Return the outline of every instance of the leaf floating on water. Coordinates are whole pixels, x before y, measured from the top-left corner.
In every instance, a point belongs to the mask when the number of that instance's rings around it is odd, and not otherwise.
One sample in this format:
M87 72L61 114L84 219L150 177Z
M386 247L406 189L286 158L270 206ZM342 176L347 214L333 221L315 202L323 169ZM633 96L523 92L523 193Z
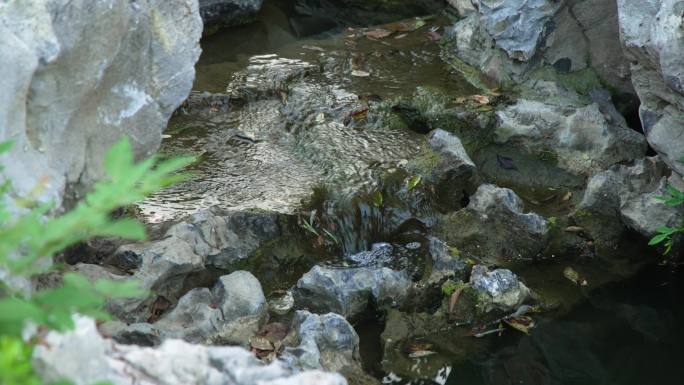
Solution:
M574 269L570 267L566 267L563 272L563 276L567 279L574 283L578 285L580 284L580 279L579 275Z
M366 118L369 112L369 109L367 108L362 108L364 109L357 110L353 112L352 111L351 117L355 120L362 120Z
M522 316L518 317L515 317L503 320L512 328L529 335L529 330L535 326L535 322L531 317L527 316Z
M416 30L426 25L426 23L423 19L416 18L416 19L398 22L383 25L384 28L395 32L411 32Z
M420 350L418 351L417 351L409 353L408 357L414 359L416 359L426 357L431 355L436 354L436 352L428 350Z
M504 156L497 154L496 156L499 167L509 170L517 170L517 167L516 167L513 159L509 157Z
M381 191L377 191L374 193L373 200L373 205L378 208L380 208L383 204L383 196Z
M413 176L413 178L412 176L408 182L407 188L408 186L408 191L410 192L421 182L422 178L421 176L417 175Z
M369 77L370 75L370 73L366 71L360 70L353 70L351 73L352 76L359 77Z
M326 51L322 48L317 46L311 45L303 45L302 48L305 49L315 51L322 52Z
M364 35L367 37L375 39L381 39L385 38L389 36L394 32L389 30L379 28L379 29L370 30L365 32Z

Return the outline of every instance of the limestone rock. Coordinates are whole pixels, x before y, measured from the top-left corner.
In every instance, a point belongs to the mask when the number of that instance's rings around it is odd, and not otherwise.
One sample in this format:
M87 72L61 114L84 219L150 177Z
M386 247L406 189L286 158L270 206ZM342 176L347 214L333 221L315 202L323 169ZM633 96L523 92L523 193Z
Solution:
M462 251L482 259L496 263L501 263L513 259L533 259L544 249L548 241L548 222L538 214L532 213L523 213L523 202L512 190L495 186L490 184L482 184L471 198L469 205L463 210L442 217L438 230L445 241Z
M265 366L249 352L239 347L209 347L191 344L181 340L167 340L160 346L155 348L130 345L120 345L109 339L103 338L97 331L94 320L78 316L74 331L61 334L52 331L45 338L45 343L34 350L33 366L47 383L69 378L75 385L88 385L105 380L117 385L177 385L196 384L217 385L221 384L250 385L258 383L265 385L347 385L342 375L317 371L308 371L293 375L281 361Z
M484 311L488 312L496 309L504 313L514 311L526 301L531 298L531 292L517 277L514 273L506 269L497 269L489 272L485 266L479 265L475 265L472 270L469 285L482 295L481 305L484 305Z
M372 267L342 268L315 266L298 281L294 291L295 303L297 308L306 308L318 312L333 312L348 318L361 314L370 306L372 300L378 307L400 305L406 297L411 281L405 272L395 271L385 267L376 268Z
M588 175L606 168L617 162L626 161L643 156L646 151L646 144L643 136L628 127L625 122L612 105L602 100L585 105L563 105L552 100L546 102L534 100L522 99L497 113L498 124L495 133L495 142L500 143L521 143L530 153L545 147L557 154L558 166L578 175Z
M296 346L285 347L281 359L297 370L304 370L321 369L329 371L339 371L348 366L360 366L359 337L353 327L342 316L332 313L320 315L313 314L306 311L297 311L292 322L291 329L293 334L291 338L296 341Z
M4 177L12 180L18 196L25 196L30 191L42 191L36 198L45 201L52 200L59 206L68 206L103 175L102 164L103 154L123 136L129 137L137 157L149 156L157 150L169 117L189 94L194 78L194 65L200 54L199 40L202 28L197 2L193 0L149 0L133 2L124 0L88 1L51 0L34 2L19 1L5 2L0 6L0 33L3 37L0 47L0 66L3 75L0 81L0 141L14 141L13 150L2 160L6 168Z

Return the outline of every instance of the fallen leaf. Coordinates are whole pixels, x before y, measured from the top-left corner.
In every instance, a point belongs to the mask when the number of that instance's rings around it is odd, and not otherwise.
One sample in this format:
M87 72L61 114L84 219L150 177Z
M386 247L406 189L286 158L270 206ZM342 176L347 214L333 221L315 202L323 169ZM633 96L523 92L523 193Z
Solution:
M407 36L409 35L405 33L398 35L394 37L394 38L398 40L398 39L402 39L406 37Z
M565 228L565 231L569 233L579 233L585 230L581 227L577 226L569 226Z
M569 201L572 197L573 193L569 191L568 193L563 196L562 201L565 202Z
M497 154L496 156L498 165L502 168L504 169L511 170L517 170L517 167L516 167L513 159L509 157L504 156Z
M368 108L364 108L352 112L351 115L351 117L355 120L362 120L366 118L369 112L369 110Z
M515 317L503 320L512 328L529 335L529 330L535 326L535 322L531 317L527 316L522 316L518 317Z
M429 356L435 354L436 354L436 352L428 350L420 350L408 354L408 357L411 358L415 359Z
M482 95L473 95L472 94L471 99L480 104L481 104L485 105L490 103L490 99L488 96Z
M250 346L254 349L262 351L270 351L274 350L274 346L270 340L264 337L259 336L255 336L251 338L250 339Z
M579 275L574 269L570 267L566 267L563 272L563 276L567 279L576 284L579 284L580 280Z
M448 309L448 313L452 313L455 308L457 304L463 289L461 286L460 288L456 289L451 295L449 301Z
M373 30L367 31L363 34L367 37L375 39L382 39L389 36L394 32L389 30L383 29L375 29Z
M410 20L392 23L384 25L382 26L386 29L397 32L411 32L416 30L422 27L426 24L424 20L420 19L414 19Z
M322 48L317 46L309 45L303 45L302 48L305 49L315 51L323 52L326 51Z
M370 73L366 71L360 70L353 70L351 73L352 76L359 77L369 77L370 75Z
M377 190L374 194L373 199L373 203L375 207L380 208L383 204L383 197L382 192L378 191Z

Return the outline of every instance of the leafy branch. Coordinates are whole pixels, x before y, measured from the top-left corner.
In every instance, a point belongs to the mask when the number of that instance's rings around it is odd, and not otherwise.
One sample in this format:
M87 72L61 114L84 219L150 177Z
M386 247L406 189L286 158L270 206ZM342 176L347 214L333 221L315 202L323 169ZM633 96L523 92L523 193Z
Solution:
M665 226L661 227L656 230L656 235L649 241L649 245L654 246L662 243L665 247L664 255L667 255L672 249L676 237L681 234L684 234L684 222L680 227L673 227ZM684 204L684 192L680 191L669 184L666 189L668 196L660 196L655 198L662 201L669 206L678 206ZM684 157L680 158L680 162L684 163Z

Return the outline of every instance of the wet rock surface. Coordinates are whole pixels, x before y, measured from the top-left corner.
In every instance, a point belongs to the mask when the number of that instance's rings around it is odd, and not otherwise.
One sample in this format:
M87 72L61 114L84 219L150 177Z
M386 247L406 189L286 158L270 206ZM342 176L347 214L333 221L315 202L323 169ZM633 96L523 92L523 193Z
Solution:
M257 13L261 8L264 0L199 0L199 6L200 14L205 25L205 34L221 27L227 27L246 23L252 21Z

